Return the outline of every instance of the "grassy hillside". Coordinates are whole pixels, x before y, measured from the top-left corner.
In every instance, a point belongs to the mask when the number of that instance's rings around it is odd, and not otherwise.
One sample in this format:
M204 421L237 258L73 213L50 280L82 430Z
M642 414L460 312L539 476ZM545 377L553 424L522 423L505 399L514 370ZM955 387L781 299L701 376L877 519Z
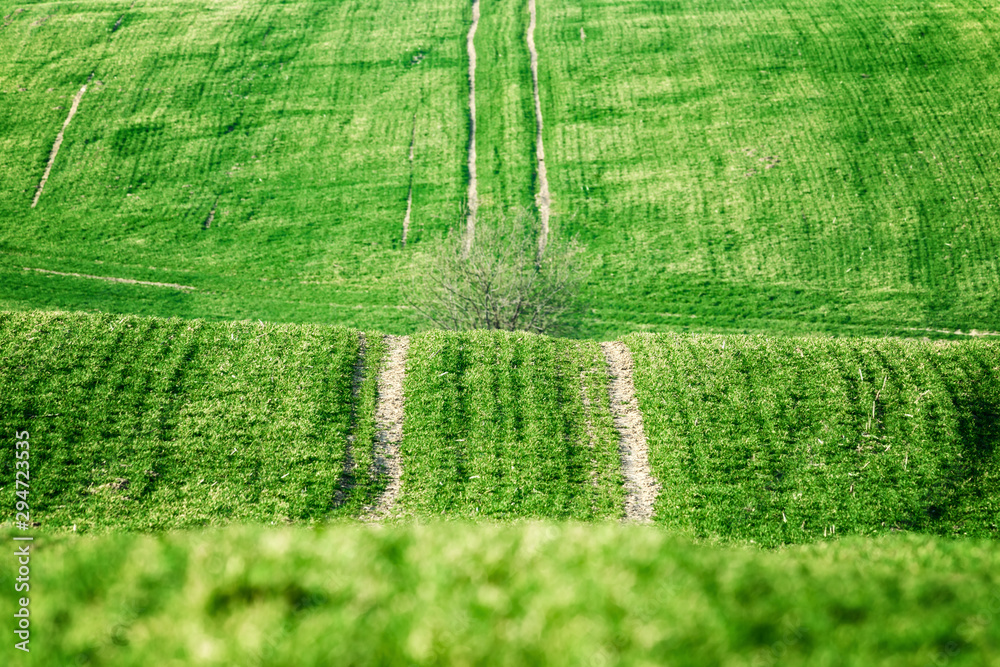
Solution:
M798 331L802 329L881 334L915 328L1000 329L1000 312L995 308L1000 282L1000 210L995 178L1000 158L1000 128L990 121L1000 107L1000 55L994 37L1000 29L1000 16L993 7L966 0L906 3L776 0L749 3L574 0L540 1L539 45L549 171L556 214L566 230L581 236L601 263L588 296L596 313L587 326L593 332L651 329Z
M93 539L74 536L38 539L32 563L32 664L173 665L547 664L820 665L984 665L1000 652L1000 624L996 614L1000 576L1000 551L994 543L922 537L851 540L771 551L696 546L655 529L530 523L504 526L451 524L384 528L336 525L324 530L280 528L171 533L159 537L118 534ZM11 589L12 569L7 558L0 567L0 585ZM0 596L0 614L10 619L15 607L12 595ZM16 652L8 642L0 649L6 657Z
M351 455L358 473L344 477L347 439L372 443L375 381L382 349L376 336L366 352L367 371L354 398L351 384L359 358L358 333L344 328L233 323L221 324L128 317L0 313L0 427L5 433L30 432L30 505L34 521L46 528L104 529L121 528L144 530L236 522L318 521L337 514L355 514L379 492L378 481L368 476L371 460L370 447L355 446ZM7 507L14 507L14 448L0 449L0 498Z
M414 143L412 240L446 227L461 205L466 137L464 44L459 40L469 8L458 0L248 3L243 2L130 2L33 3L18 9L7 3L5 26L0 31L0 51L10 55L0 67L4 113L0 125L0 220L7 221L0 232L0 302L9 305L233 319L346 322L401 329L397 275L408 260L399 251L410 177L409 146ZM85 83L88 88L68 129L38 207L30 207L53 144L74 96ZM23 267L189 285L197 290L110 286L100 281L25 271Z
M446 515L473 518L619 518L624 512L617 434L613 428L600 352L596 343L582 343L527 334L501 334L484 332L449 334L441 332L416 336L411 346L405 390L407 399L402 450L403 480L402 507L414 515Z
M579 337L609 337L637 330L924 335L932 331L1000 330L1000 211L994 181L1000 148L997 126L1000 14L968 0L905 3L765 0L754 4L543 0L537 3L540 82L555 226L587 243L594 269L575 328ZM404 300L415 252L433 252L438 234L458 221L467 186L468 74L465 45L471 4L460 0L232 2L86 2L7 5L0 33L0 95L7 111L0 124L0 230L0 308L66 308L210 318L333 323L398 333L414 331L421 321ZM536 182L525 0L484 1L477 41L478 174L484 211L530 203ZM71 101L88 84L36 209L30 204ZM112 283L33 269L185 285L195 289ZM411 177L414 201L408 246L399 247Z
M835 534L875 534L900 530L943 534L998 537L1000 511L1000 346L979 342L927 343L893 340L771 339L755 337L635 335L625 338L635 355L637 396L643 412L652 468L663 487L656 506L656 521L672 529L699 536L725 536L769 545L810 541Z
M32 506L42 527L153 529L227 522L313 521L359 515L388 484L374 468L376 381L386 349L380 334L368 334L361 354L358 332L336 327L226 323L81 314L3 313L0 317L0 428L31 432ZM654 512L657 523L696 536L777 545L851 534L870 535L900 531L995 537L1000 523L1000 350L995 343L726 336L636 335L625 338L635 358L635 385L649 443L652 472L662 487ZM610 415L606 363L596 343L524 334L435 332L412 337L406 367L399 511L405 517L617 519L625 512L618 435ZM0 475L13 479L14 451L0 449ZM14 503L14 488L0 487L0 502Z

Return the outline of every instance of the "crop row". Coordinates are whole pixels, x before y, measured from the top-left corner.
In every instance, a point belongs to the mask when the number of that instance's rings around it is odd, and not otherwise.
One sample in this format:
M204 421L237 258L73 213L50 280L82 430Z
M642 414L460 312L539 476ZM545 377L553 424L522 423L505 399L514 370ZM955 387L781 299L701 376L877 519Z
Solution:
M5 432L28 430L31 444L30 504L33 523L82 531L96 528L119 527L142 530L234 522L315 521L359 506L367 489L362 484L353 497L337 500L338 492L347 491L342 479L348 437L371 437L371 387L366 383L358 400L352 397L352 375L359 348L357 332L341 328L230 323L218 324L134 317L6 314L0 318L0 351L3 394L0 422ZM4 448L0 460L5 477L0 494L13 507L14 449ZM360 414L355 404L370 410Z

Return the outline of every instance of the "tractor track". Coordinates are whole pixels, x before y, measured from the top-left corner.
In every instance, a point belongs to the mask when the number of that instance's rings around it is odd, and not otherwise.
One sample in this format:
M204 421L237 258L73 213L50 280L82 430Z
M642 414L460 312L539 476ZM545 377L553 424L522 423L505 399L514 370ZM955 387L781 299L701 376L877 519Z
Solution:
M402 486L402 470L400 458L400 443L402 439L404 416L404 395L403 384L410 337L386 335L385 339L387 346L386 361L379 375L375 419L377 430L375 448L375 471L377 476L388 476L388 485L374 507L367 508L361 520L375 521L396 516L395 508Z
M73 99L70 110L54 142L47 165L36 191L31 208L35 208L41 196L50 174L61 145L66 130L77 111L83 96L87 90L87 84L84 84Z
M620 435L619 447L626 484L626 522L648 523L652 520L655 501L659 487L651 472L648 459L648 447L644 431L642 417L635 394L633 377L634 363L628 347L622 341L600 343L606 360L609 378L609 394L614 424Z
M162 287L184 290L196 290L197 288L189 286L172 283L155 282L113 277L84 274L68 272L61 272L37 268L23 267L27 271L35 271L41 273L63 276L90 279L94 279L120 283Z
M476 53L474 40L480 17L480 9L479 0L473 0L472 7L472 20L467 39L467 50L469 62L469 113L470 129L468 151L468 163L469 179L467 201L466 227L463 245L466 254L471 250L475 234L476 215L478 208L477 177L476 164L476 104L475 85Z
M537 183L536 204L540 219L540 227L538 252L539 258L544 252L548 242L551 198L546 168L543 138L543 119L540 98L538 68L538 53L534 38L534 34L537 23L536 0L528 0L529 24L527 32L527 41L530 57L530 68L532 74L536 132Z

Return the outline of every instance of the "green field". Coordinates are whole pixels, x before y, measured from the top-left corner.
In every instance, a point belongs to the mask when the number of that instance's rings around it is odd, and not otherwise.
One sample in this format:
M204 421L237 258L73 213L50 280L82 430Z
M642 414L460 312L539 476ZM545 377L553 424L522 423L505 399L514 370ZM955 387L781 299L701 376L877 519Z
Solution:
M856 539L770 551L699 546L652 528L539 523L506 525L452 524L385 528L337 525L322 529L229 529L146 536L119 533L98 538L63 536L38 544L34 556L33 665L432 665L804 665L993 665L1000 650L1000 553L995 543L923 537ZM12 597L0 595L0 614L10 619L15 609ZM13 657L15 651L5 642L0 654Z
M374 467L376 379L386 351L380 334L366 333L364 354L359 349L360 331L317 325L276 325L34 312L0 315L0 429L31 433L32 506L45 530L157 529L237 522L315 522L363 515L388 482ZM626 337L634 355L637 394L649 441L652 472L663 488L654 510L658 524L691 536L769 546L899 531L996 538L1000 516L997 444L1000 440L1000 351L996 343L665 335ZM406 366L399 514L409 520L446 518L608 520L624 517L624 493L618 439L609 406L607 369L597 343L526 334L431 332L413 337ZM14 449L0 449L0 475L14 479ZM1 483L0 505L15 505L13 484Z
M405 390L407 402L402 453L404 475L402 506L416 516L441 514L471 518L506 518L529 517L583 520L622 517L624 504L617 437L608 407L607 383L598 345L525 334L500 334L482 331L465 334L434 333L421 335L412 344Z
M636 385L650 447L651 469L664 488L657 500L655 520L674 531L704 537L725 536L770 546L811 541L841 534L868 535L900 531L998 538L1000 523L1000 347L978 341L925 343L894 340L653 335L635 335L625 338L636 358Z
M464 51L456 36L463 31L464 5L458 1L388 2L133 2L36 3L13 15L0 34L0 50L13 55L0 69L4 113L0 124L0 219L14 222L0 231L0 251L4 256L0 297L4 304L233 319L362 323L400 330L412 319L399 312L398 276L409 261L399 250L410 174L407 151L414 137L414 209L410 240L445 229L459 209L464 188ZM66 135L47 186L35 210L29 206L70 100L94 73ZM127 286L25 271L24 267L188 285L197 290Z
M763 0L755 3L557 0L540 3L541 74L555 215L602 259L590 293L596 331L649 329L802 331L908 335L909 329L997 329L1000 268L1000 212L994 179L1000 157L1000 130L991 120L998 107L1000 13L994 7L966 0L909 3Z
M997 465L1000 353L995 343L665 334L628 336L654 474L662 487L651 526L623 526L625 494L604 358L597 343L519 333L423 333L411 338L406 365L401 494L387 526L358 523L389 483L375 464L377 375L387 362L388 345L379 334L337 327L38 312L0 313L0 430L30 432L30 530L17 530L9 513L0 524L0 538L31 535L32 664L181 665L460 664L988 665L1000 651ZM0 506L15 508L15 448L0 448ZM0 560L0 589L13 590L17 559ZM0 595L0 615L12 618L17 601Z
M352 381L359 355L358 332L342 328L146 319L133 317L13 313L0 315L0 385L3 393L0 426L4 433L27 430L30 435L31 505L34 520L41 528L80 531L117 529L146 530L244 522L265 523L312 522L356 514L377 497L382 481L369 474L372 447L348 447L349 440L372 443L375 381L383 345L377 336L367 345L365 374L354 397ZM15 507L15 449L5 446L0 454L0 494L4 507ZM349 455L357 473L344 476Z
M609 338L640 330L938 336L943 331L1000 331L1000 228L994 183L1000 139L996 123L1000 17L995 9L964 0L887 7L880 1L759 2L750 7L708 0L686 3L627 0L543 0L537 4L540 84L555 227L586 242L592 270L585 308L570 324L578 338ZM444 230L459 223L467 184L469 3L456 0L211 3L138 1L37 3L2 6L0 98L7 112L0 122L0 233L0 308L59 308L206 318L329 323L405 334L426 326L405 300L416 253L433 253ZM476 38L479 196L486 212L532 204L536 184L525 0L484 0ZM89 86L69 127L37 208L30 205L71 100L86 82ZM192 290L99 281L30 269L186 285ZM410 176L414 201L408 245L400 247Z
M755 0L480 0L474 74L467 51L473 0L100 0L0 2L0 355L0 537L10 548L0 562L0 663L51 665L543 665L907 666L1000 665L1000 194L1000 8L969 0ZM533 77L528 45L529 5L538 9L534 32L553 243L540 266L570 267L555 250L574 237L583 244L579 296L550 334L435 331L419 312L419 284L465 223L474 144L480 247L488 224L542 218ZM31 653L13 650L19 568L12 538L31 536ZM488 298L503 301L502 270Z

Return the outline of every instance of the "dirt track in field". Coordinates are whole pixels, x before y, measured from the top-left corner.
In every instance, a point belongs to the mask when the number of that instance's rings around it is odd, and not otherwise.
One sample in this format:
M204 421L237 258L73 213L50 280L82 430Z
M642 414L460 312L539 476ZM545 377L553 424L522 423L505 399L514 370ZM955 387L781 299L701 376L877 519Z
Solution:
M406 213L404 217L401 242L401 247L405 247L407 240L412 211L413 185L414 175L413 171L416 122L416 112L414 112L410 143L409 148L409 169L410 171Z
M540 99L538 69L538 54L534 38L534 33L537 22L535 0L528 0L528 10L530 15L527 36L527 42L530 55L530 66L532 75L534 103L536 122L536 146L538 189L536 196L536 205L539 212L541 227L539 237L539 256L544 253L549 233L550 204L551 200L544 155L543 134L543 120Z
M938 329L925 328L923 329L912 327L906 327L905 331L914 331L936 333L975 337L981 337L1000 336L1000 332L988 331L981 331L974 329L967 331L958 330Z
M56 138L50 153L48 163L38 186L31 208L35 208L44 189L64 137L64 133L76 113L83 96L87 89L87 85L84 84L74 98L69 112L65 121Z
M210 229L211 225L214 220L216 214L218 198L217 198L211 209L209 214L205 220L202 225L203 229Z
M635 394L633 375L634 363L630 352L623 342L606 342L601 344L607 364L610 383L609 392L614 423L620 435L619 447L626 484L626 520L632 522L649 523L653 516L653 508L659 486L652 475L648 459L648 448L641 414Z
M467 50L469 61L469 82L470 86L469 101L470 129L468 159L469 183L468 187L466 228L464 241L465 253L469 251L474 241L476 216L478 205L476 161L476 114L475 85L476 53L474 40L480 17L480 9L479 0L473 0L472 9L472 21L467 38Z
M369 521L393 517L395 506L401 490L401 468L399 444L402 438L404 415L404 399L403 384L410 337L386 335L385 339L388 348L385 365L379 375L375 418L377 431L375 450L375 467L378 475L388 475L388 486L374 507L368 509L362 519Z
M196 287L170 283L164 283L121 278L55 271L36 268L24 267L24 270L33 271L48 274L81 278L102 280L120 283L172 288L182 290L196 290Z

